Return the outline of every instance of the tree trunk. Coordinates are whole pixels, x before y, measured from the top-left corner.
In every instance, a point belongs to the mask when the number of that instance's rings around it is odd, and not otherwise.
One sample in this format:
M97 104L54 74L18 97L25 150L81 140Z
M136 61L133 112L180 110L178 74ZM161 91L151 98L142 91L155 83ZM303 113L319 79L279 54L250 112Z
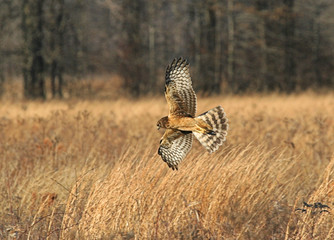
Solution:
M56 88L56 75L57 63L54 59L51 64L51 72L50 70L51 76L50 75L51 81L51 87L52 97L55 98L56 96L57 91Z
M208 94L216 94L220 92L219 70L219 66L217 60L217 34L219 37L219 33L215 30L217 30L217 10L213 3L211 3L208 7L208 24L207 28L209 29L207 38L208 40L208 54L207 69L208 73L209 81L205 81L208 86L207 85L207 90Z
M222 12L221 6L219 6L216 12L216 17L215 36L215 44L214 63L215 68L214 73L214 79L215 85L217 89L217 93L221 92L222 74L222 62L221 64L222 58L221 59L222 53L222 39L221 35L222 23L221 14L222 16L221 10Z
M51 78L51 90L53 98L58 97L62 98L63 94L62 93L62 86L63 82L62 78L63 70L63 59L64 37L64 0L53 0L50 5L50 12L52 17L51 21L52 21L50 28L51 34L50 44L51 58L51 72L50 70Z
M227 78L230 86L232 90L232 92L237 92L237 86L235 82L235 75L234 71L235 67L234 66L235 62L234 55L234 19L233 14L234 10L233 1L235 0L227 0L227 6L228 14L227 12L228 24L228 39L227 60Z
M24 63L23 67L24 87L24 94L26 98L45 98L44 73L44 59L42 54L43 46L43 6L44 0L38 0L34 1L24 0L22 4L23 9L22 20L22 27L24 39Z
M202 31L201 24L201 10L196 4L194 8L194 30L195 34L194 39L194 48L195 46L194 53L195 51L194 62L195 76L197 76L198 80L200 80L202 75L201 74L200 65L201 67L201 34L202 36L201 29Z
M0 95L1 97L4 93L4 84L5 80L4 76L3 71L0 70Z
M123 20L124 38L120 44L120 49L122 50L121 57L121 65L120 72L124 77L124 87L129 90L132 96L137 97L141 94L141 88L147 89L147 80L148 76L147 74L148 70L143 68L147 66L143 58L142 51L142 39L140 34L141 18L141 10L142 5L139 1L127 0L124 1L122 6L124 15L125 16Z
M155 56L155 26L154 22L155 16L154 17L155 9L155 1L151 1L147 4L149 4L149 14L148 31L149 37L148 35L149 54L149 67L148 65L149 73L149 80L150 86L154 86L153 89L151 87L151 90L156 90L155 88L156 84L156 75Z
M58 73L57 77L58 75L58 96L61 98L63 98L63 74L62 75L63 71L63 68L61 67L57 68L59 69Z
M313 34L312 39L313 37L313 55L314 77L314 81L318 87L323 87L327 85L325 83L324 85L324 80L321 73L320 46L321 48L320 35L320 24L318 23L321 11L321 7L317 6L315 8L315 16L313 20L312 32Z
M285 6L285 11L284 34L284 39L285 37L284 44L284 85L286 86L280 86L281 91L282 90L286 90L288 92L293 92L296 88L296 66L294 56L294 42L295 26L295 22L293 14L294 2L294 0L283 0L283 2Z
M267 85L267 73L268 69L267 64L267 50L266 31L266 21L264 17L262 19L261 17L261 22L259 26L260 28L260 44L261 49L260 50L260 65L261 63L260 70L260 74L258 88L261 92L262 91L268 90Z

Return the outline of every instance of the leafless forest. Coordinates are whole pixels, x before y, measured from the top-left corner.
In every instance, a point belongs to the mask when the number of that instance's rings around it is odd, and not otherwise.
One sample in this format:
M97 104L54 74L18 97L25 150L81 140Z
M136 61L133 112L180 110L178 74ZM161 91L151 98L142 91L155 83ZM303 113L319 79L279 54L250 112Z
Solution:
M207 95L222 92L240 93L244 92L271 91L290 92L308 89L333 88L334 50L334 2L330 0L221 0L199 1L103 0L1 0L0 5L0 84L18 79L23 85L24 96L28 98L63 97L65 91L70 96L88 92L93 94L91 80L97 75L110 74L121 79L122 89L134 96L138 96L161 91L165 67L173 58L181 56L188 58L191 64L194 78L195 89Z

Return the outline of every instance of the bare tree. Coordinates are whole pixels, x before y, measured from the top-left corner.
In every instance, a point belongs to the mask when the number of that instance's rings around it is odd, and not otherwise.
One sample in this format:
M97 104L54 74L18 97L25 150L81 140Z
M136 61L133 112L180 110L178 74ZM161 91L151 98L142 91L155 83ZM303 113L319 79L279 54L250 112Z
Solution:
M259 32L260 50L259 48L260 56L260 70L258 80L257 89L261 91L266 91L268 90L267 86L268 78L268 60L267 53L268 55L267 37L267 33L268 25L267 21L269 10L269 5L267 0L258 0L255 2L256 10L258 11L259 21Z
M235 67L235 59L234 54L235 56L234 46L235 42L234 37L234 27L235 29L234 22L234 0L227 0L227 10L228 18L227 22L228 26L228 40L227 61L227 78L230 86L233 92L237 92L237 84L235 80L235 73L234 75Z
M143 45L141 33L141 24L142 12L141 3L142 2L138 1L127 0L123 2L122 7L123 14L128 17L123 19L124 39L120 42L121 54L121 67L120 69L125 78L124 87L128 89L132 95L136 97L140 95L141 86L144 85L147 78L146 74L147 70L142 57Z
M284 43L284 82L286 85L286 89L289 93L296 89L296 67L294 54L295 48L294 50L295 44L294 45L295 39L294 40L295 35L295 17L293 16L294 10L294 0L283 0L284 8L284 25L283 29ZM281 89L284 90L283 88L281 85Z
M23 63L24 92L25 98L45 98L44 68L45 68L43 53L42 52L44 36L43 33L43 8L44 0L23 0L22 7L22 29L24 42L23 51L24 62Z
M63 96L62 88L63 84L63 73L64 69L63 65L64 63L63 59L64 49L64 34L65 26L64 15L64 11L65 5L64 0L51 0L50 7L49 12L50 10L50 21L51 21L49 30L50 32L50 52L51 64L50 68L52 97L54 98L58 95L61 99Z

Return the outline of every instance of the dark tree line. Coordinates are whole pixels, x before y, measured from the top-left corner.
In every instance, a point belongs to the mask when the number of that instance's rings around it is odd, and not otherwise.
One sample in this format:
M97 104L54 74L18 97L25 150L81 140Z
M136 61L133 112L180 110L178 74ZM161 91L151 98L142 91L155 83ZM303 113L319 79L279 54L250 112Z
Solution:
M79 81L88 75L105 73L117 74L123 78L124 89L134 96L138 96L150 93L161 92L165 67L174 57L183 56L189 59L196 89L205 94L218 94L223 91L237 93L251 91L275 91L290 92L312 88L333 88L334 40L334 2L330 0L211 0L204 1L198 0L177 1L127 0L1 0L0 5L0 94L4 83L10 75L22 75L25 98L45 98L47 90L54 97L63 97L64 89L73 81Z

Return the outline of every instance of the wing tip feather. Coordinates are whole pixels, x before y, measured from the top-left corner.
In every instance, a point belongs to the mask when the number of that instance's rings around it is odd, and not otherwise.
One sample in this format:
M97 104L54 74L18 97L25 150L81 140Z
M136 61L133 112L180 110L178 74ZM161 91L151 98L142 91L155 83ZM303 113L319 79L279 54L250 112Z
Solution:
M178 57L180 58L174 58L171 64L170 64L166 67L165 82L167 85L172 81L170 77L171 72L178 68L184 69L184 67L189 74L189 67L190 65L187 59L183 57Z
M189 65L189 61L185 58L181 56L182 57L176 58L174 58L171 64L168 65L166 69L166 75L171 71L177 67L186 67L188 68L190 64Z

